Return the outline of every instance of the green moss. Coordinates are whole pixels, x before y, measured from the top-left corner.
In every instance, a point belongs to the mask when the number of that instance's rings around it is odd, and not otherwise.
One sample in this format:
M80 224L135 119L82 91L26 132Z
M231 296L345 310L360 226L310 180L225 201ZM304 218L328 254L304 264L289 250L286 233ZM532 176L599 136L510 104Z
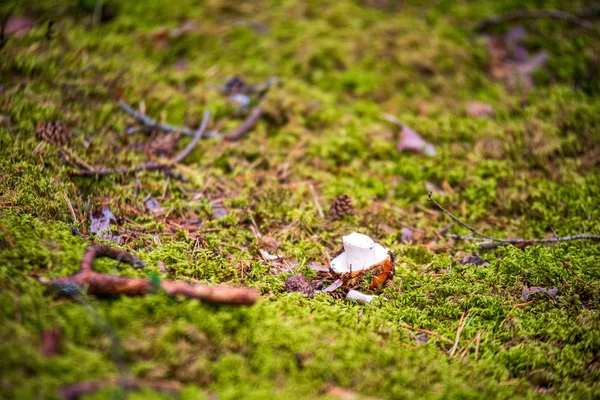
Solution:
M186 0L173 7L163 1L107 3L116 13L113 20L90 27L92 3L43 1L35 5L23 1L0 6L0 12L32 15L37 25L26 36L9 38L0 56L1 112L11 123L0 127L0 377L0 392L8 398L56 398L60 384L120 376L120 368L139 378L177 380L183 384L181 398L326 398L328 388L341 385L366 396L389 398L540 398L547 389L556 398L597 398L600 394L599 335L600 246L591 242L563 242L554 246L502 247L483 254L489 266L461 265L462 256L477 249L473 243L456 242L447 247L434 235L450 222L425 199L431 183L444 191L435 198L482 232L499 237L548 237L581 233L600 234L598 154L600 101L593 66L597 61L598 41L557 21L528 22L528 49L549 52L548 66L534 75L535 87L526 95L511 93L487 75L488 53L485 41L466 28L481 18L523 7L519 2L407 2L399 9L379 10L363 2L236 2L217 0L201 5ZM64 120L72 129L71 151L91 164L110 167L136 165L146 160L147 136L122 134L134 122L113 102L119 95L136 107L143 99L149 116L175 124L197 127L205 108L212 112L211 128L230 131L244 119L217 90L228 76L239 75L253 84L275 75L283 82L263 99L265 116L242 142L202 141L184 163L184 183L152 171L133 177L78 178L50 143L36 149L35 126L45 120ZM128 276L254 286L264 295L252 308L216 307L158 293L138 298L68 300L48 291L36 278L65 276L76 272L85 247L94 239L73 236L69 224L89 233L88 212L108 205L119 221L112 229L126 240L121 246L148 262L144 271L106 259L95 262L97 271ZM325 264L340 248L341 235L360 230L390 247L398 262L394 280L372 293L380 296L369 307L319 294L310 299L285 292L285 280L292 272L315 276L308 263ZM395 151L400 129L381 120L382 113L394 114L436 147L436 157ZM462 315L470 315L460 337L460 350L479 334L478 352L473 345L452 359L438 347L452 345L430 334L425 345L399 323L431 330L454 341ZM352 196L356 213L336 222L319 217L316 202L325 210L340 193ZM39 353L40 331L57 327L62 331L61 355L47 359ZM257 251L264 246L257 233L277 239L279 248L268 251L286 256L287 265L275 267ZM477 119L466 117L465 106L473 100L493 105L495 118ZM197 23L188 33L170 36L165 48L156 42L156 31L179 27L184 19ZM526 305L521 289L533 286L559 289L554 299L539 293ZM401 227L418 228L415 245L401 244ZM120 389L107 387L89 398L125 396ZM154 214L143 205L148 194L158 201L162 210ZM126 395L132 398L171 398L147 390ZM554 1L544 1L534 7L576 11ZM55 39L45 39L47 20L54 21ZM223 204L227 214L215 213L212 204ZM450 233L467 234L465 228L453 226ZM75 208L75 222L67 201Z

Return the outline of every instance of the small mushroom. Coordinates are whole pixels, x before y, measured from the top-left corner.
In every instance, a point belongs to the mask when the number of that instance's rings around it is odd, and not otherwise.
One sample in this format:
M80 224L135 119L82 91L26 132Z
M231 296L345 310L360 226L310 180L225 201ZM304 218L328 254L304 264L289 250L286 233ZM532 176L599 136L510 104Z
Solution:
M368 272L372 274L371 290L383 284L394 275L393 259L388 249L379 244L374 242L369 236L354 232L342 237L344 251L332 260L331 264L332 272L342 280L345 286L353 286Z

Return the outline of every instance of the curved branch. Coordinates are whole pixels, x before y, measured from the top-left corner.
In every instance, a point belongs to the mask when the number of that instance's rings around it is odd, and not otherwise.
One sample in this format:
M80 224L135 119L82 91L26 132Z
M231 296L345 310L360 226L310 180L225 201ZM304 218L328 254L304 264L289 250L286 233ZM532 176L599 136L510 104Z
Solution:
M527 239L520 238L512 239L506 239L489 236L484 234L467 224L454 215L435 200L432 197L432 192L429 192L428 197L428 201L430 201L437 207L457 223L472 232L474 236L464 236L452 234L445 235L448 237L468 241L477 241L482 242L479 247L482 249L490 249L509 244L518 245L529 245L555 243L567 241L583 240L600 241L600 235L580 234L558 237L555 233L555 236L551 238Z
M551 19L568 22L569 23L591 31L596 34L600 34L600 32L592 23L574 15L558 10L517 10L515 11L500 15L491 17L483 20L478 23L475 29L479 32L485 31L493 26L509 22L526 19Z
M252 305L259 299L259 292L254 288L219 285L189 284L179 281L162 280L157 284L148 279L124 277L94 272L92 266L95 259L101 257L106 257L118 260L132 265L141 266L145 265L141 260L125 251L117 249L104 245L94 245L87 249L82 259L79 273L70 276L57 278L53 280L39 279L42 283L49 286L66 295L77 297L85 286L87 293L93 295L101 297L130 296L137 296L152 293L159 289L172 296L182 296L215 304Z

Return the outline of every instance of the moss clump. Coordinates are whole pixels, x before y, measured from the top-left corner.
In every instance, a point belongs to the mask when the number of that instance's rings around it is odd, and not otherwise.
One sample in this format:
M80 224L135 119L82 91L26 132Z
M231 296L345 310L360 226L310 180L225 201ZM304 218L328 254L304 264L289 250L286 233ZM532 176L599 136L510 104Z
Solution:
M475 250L476 244L441 240L434 235L450 222L426 202L428 190L437 187L436 199L484 233L500 237L537 237L583 233L600 235L599 121L600 99L593 68L600 50L593 38L553 20L528 23L527 49L548 51L548 65L535 74L531 92L513 93L487 75L489 55L485 40L466 27L482 18L523 7L519 1L405 4L398 10L389 2L353 1L242 3L218 0L201 5L185 0L174 7L161 0L104 4L114 15L90 26L92 3L43 1L0 4L0 14L33 16L35 27L24 36L10 36L0 52L0 327L0 392L8 398L55 398L61 384L129 375L146 379L171 379L182 383L181 398L326 398L330 387L341 386L366 396L389 398L538 398L547 393L557 398L595 398L600 396L599 244L590 241L562 242L553 246L503 247L484 253L488 266L462 265L462 256ZM80 178L52 144L38 147L34 126L47 120L60 120L72 129L71 151L94 166L133 166L147 160L147 135L122 133L135 123L113 101L122 97L136 107L143 99L148 115L176 125L197 126L205 108L212 112L211 129L232 130L244 118L217 89L233 74L253 83L278 75L283 84L272 89L263 100L265 115L243 142L202 141L179 169L185 182L152 171L126 177ZM70 300L47 291L37 278L74 274L90 241L106 241L90 234L89 213L108 206L118 219L111 227L121 246L148 262L145 271L104 259L94 265L98 271L120 275L255 286L264 294L253 308L218 307L156 294L135 298ZM324 264L341 248L341 236L352 231L362 232L385 244L396 254L397 272L369 307L319 294L309 299L285 292L285 279L294 272L316 277L310 263ZM395 151L399 130L381 119L383 112L395 115L436 147L436 157ZM340 194L351 195L356 214L335 222L319 217L317 203L324 209ZM42 331L58 327L62 341L60 355L48 358L39 352ZM495 118L468 118L464 107L473 100L491 104ZM555 298L540 293L524 301L523 288L557 288ZM269 252L285 256L285 260L268 261L259 234L273 239ZM88 398L125 395L117 388L106 387ZM402 227L411 227L416 244L401 244ZM169 398L147 390L126 395L133 398ZM455 357L449 357L462 317L464 324ZM449 339L414 332L405 325L432 331ZM47 21L53 21L54 39L46 39ZM70 224L89 235L85 238L73 236ZM150 210L144 201L151 195L159 209ZM556 8L555 2L541 1L535 7ZM450 233L468 233L456 225ZM190 139L181 138L177 150Z

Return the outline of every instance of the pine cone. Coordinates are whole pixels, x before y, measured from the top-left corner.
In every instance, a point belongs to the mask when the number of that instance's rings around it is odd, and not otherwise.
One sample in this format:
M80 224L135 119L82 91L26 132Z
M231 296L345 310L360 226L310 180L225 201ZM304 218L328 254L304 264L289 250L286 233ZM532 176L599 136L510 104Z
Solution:
M70 130L63 122L59 121L47 121L39 124L36 128L36 137L38 140L42 140L58 146L69 146L71 137L70 139L71 134Z
M233 95L242 93L243 94L249 93L251 91L251 87L241 78L237 76L233 76L226 81L221 91L226 95Z
M347 195L344 194L337 197L333 202L329 211L329 215L331 219L336 220L342 219L346 215L354 215L354 207L351 198Z

